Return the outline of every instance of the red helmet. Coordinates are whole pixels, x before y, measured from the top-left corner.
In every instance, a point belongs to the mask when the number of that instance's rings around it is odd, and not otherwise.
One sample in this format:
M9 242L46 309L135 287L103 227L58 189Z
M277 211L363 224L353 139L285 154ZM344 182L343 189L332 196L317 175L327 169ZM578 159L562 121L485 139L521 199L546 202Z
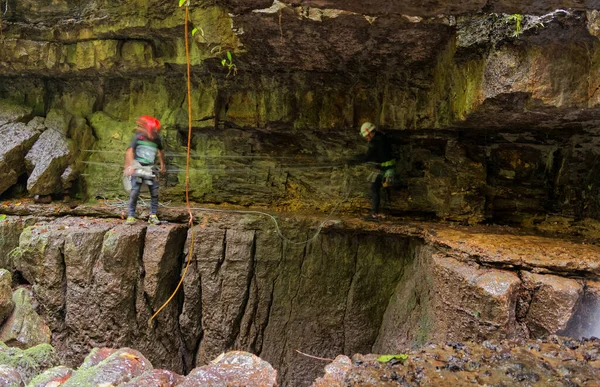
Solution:
M154 136L160 131L161 127L159 120L151 116L141 116L137 118L136 122L138 130L143 131L152 136Z

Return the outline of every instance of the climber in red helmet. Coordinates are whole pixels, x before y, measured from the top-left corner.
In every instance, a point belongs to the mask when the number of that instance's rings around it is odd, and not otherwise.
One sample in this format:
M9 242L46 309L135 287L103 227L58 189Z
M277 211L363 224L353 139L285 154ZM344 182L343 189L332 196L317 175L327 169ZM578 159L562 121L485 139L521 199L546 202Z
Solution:
M127 224L133 224L136 222L135 213L138 199L142 185L146 184L150 191L151 196L150 215L147 222L155 225L160 224L157 214L158 206L158 181L153 170L153 167L157 154L160 162L160 173L166 173L164 154L162 142L159 132L161 128L160 121L152 116L140 116L136 121L136 132L126 152L124 175L131 177L131 189L128 210Z

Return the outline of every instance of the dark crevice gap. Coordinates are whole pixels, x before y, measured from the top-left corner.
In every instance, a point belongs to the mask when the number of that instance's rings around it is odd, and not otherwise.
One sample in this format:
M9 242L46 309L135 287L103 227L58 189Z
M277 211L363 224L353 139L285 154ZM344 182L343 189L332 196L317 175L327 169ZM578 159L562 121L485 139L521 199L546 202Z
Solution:
M215 277L218 276L220 270L222 266L226 259L227 245L227 229L225 229L223 233L222 248L222 252L220 260L217 263L215 267L214 273L213 273Z
M137 258L138 266L138 273L137 280L134 282L133 295L132 299L133 303L132 308L133 316L139 316L136 305L138 294L142 296L145 305L151 315L154 313L149 297L144 288L145 272L143 259L147 229L145 226L140 233L140 245L138 249L138 254ZM141 322L137 319L135 319L138 331L145 326L145 322Z
M356 239L356 248L354 254L353 261L354 265L352 273L352 277L346 292L345 298L346 302L344 308L344 317L342 323L342 338L343 336L342 348L345 354L352 355L347 353L346 342L346 321L352 316L348 316L348 312L350 300L351 293L356 281L358 264L358 253L360 246L360 242L359 237L350 239Z
M307 249L308 245L304 245L301 260L300 268L299 272L298 285L293 296L291 297L290 302L289 314L288 315L285 322L283 331L285 332L282 348L281 358L279 360L279 364L285 365L285 357L287 348L288 336L289 332L288 327L290 320L293 315L294 304L298 296L300 290L302 279L302 275L307 257L308 252ZM281 380L287 380L287 376L289 367L284 367L281 371Z

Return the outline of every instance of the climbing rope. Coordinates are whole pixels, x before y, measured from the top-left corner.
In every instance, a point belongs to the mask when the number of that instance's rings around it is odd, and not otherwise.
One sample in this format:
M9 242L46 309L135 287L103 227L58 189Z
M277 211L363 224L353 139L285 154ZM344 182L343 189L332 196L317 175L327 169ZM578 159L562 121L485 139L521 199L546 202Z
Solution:
M190 227L190 245L188 250L187 261L179 283L171 295L156 312L152 315L148 321L148 326L152 328L153 319L163 310L174 297L183 283L189 267L194 249L195 235L193 224L194 218L191 209L189 198L189 173L191 149L192 127L192 113L191 90L191 66L188 31L189 17L189 0L185 5L185 20L184 25L187 72L187 89L188 111L188 133L186 159L185 193L186 205L189 217L188 223Z

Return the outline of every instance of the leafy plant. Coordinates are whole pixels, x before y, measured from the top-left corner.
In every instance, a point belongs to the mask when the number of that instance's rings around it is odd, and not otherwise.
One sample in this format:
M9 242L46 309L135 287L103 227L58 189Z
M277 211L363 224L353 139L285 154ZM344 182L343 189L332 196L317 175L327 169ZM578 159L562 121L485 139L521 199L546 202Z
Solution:
M392 360L398 360L402 362L408 359L408 355L406 354L397 354L395 355L383 355L377 358L378 363L379 362L386 363Z
M233 63L231 51L227 51L227 57L226 59L222 59L221 62L222 66L227 67L228 69L227 77L233 72L233 76L237 75L237 66Z
M519 14L513 14L508 17L508 20L514 22L515 24L515 31L513 34L514 37L518 37L523 31L522 27L523 15Z

